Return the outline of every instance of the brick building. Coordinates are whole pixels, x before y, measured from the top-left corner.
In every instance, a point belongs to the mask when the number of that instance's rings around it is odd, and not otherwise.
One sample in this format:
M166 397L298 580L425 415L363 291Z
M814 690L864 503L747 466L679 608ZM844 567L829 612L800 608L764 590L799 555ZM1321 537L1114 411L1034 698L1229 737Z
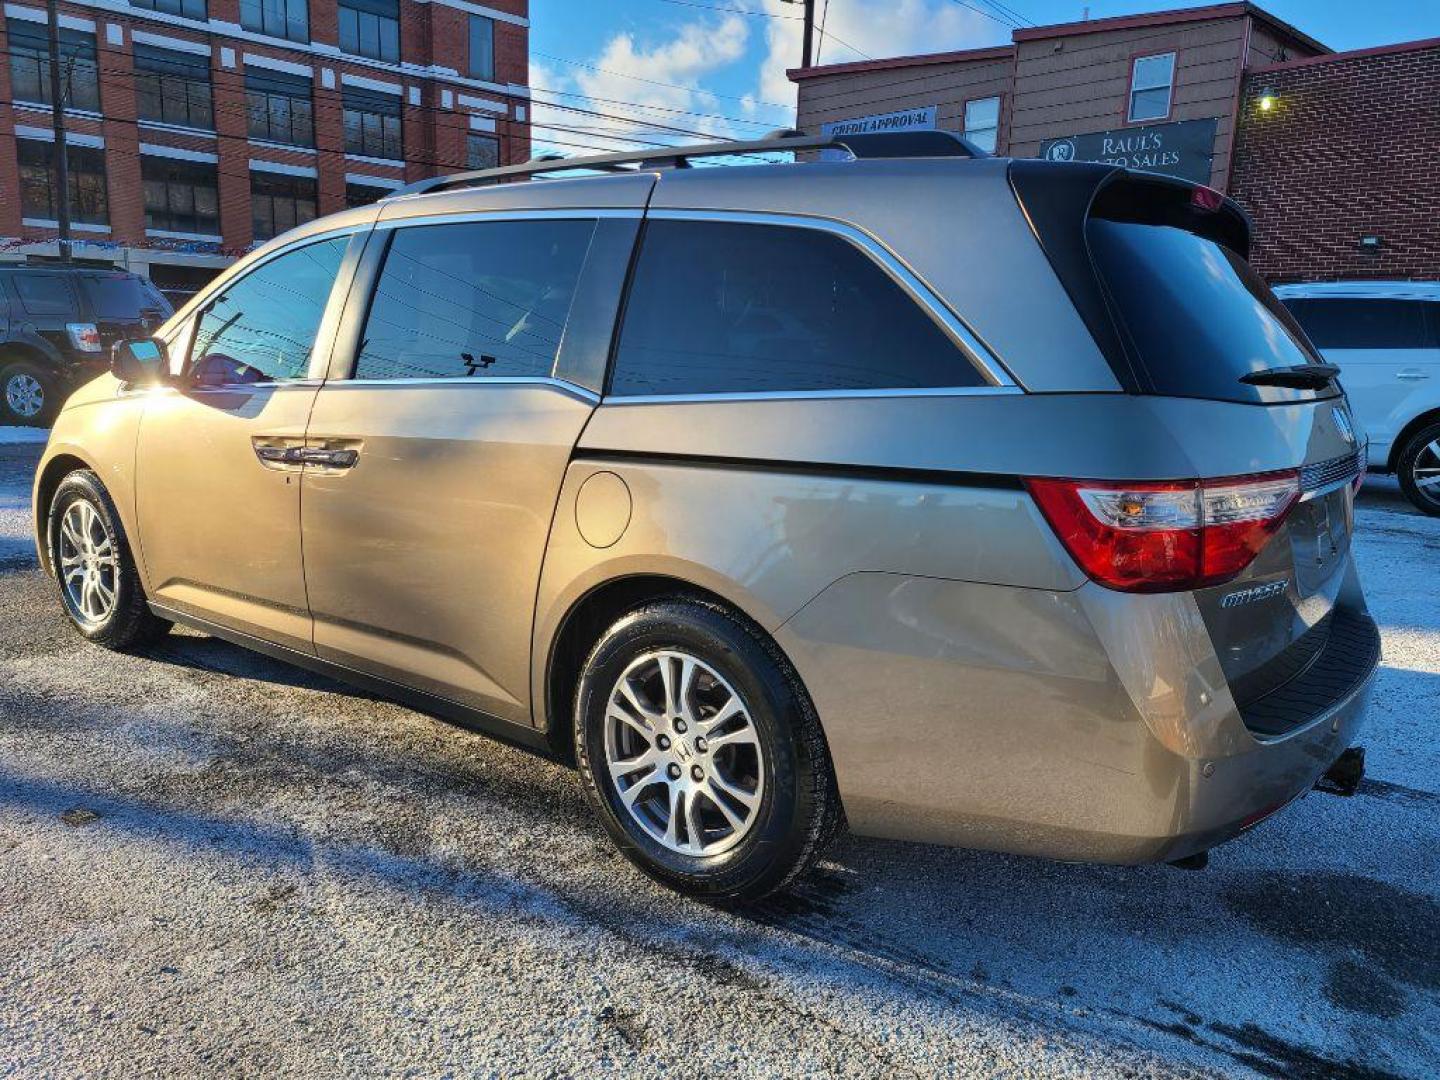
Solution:
M1179 175L1233 194L1257 221L1255 261L1274 280L1333 277L1440 277L1440 225L1434 212L1440 183L1432 163L1440 150L1440 41L1338 54L1250 2L1226 4L1021 29L1006 46L791 70L799 89L798 126L812 132L933 128L958 131L1003 156L1107 161Z
M1255 263L1264 274L1277 279L1391 278L1440 279L1440 179L1440 38L1386 47L1309 58L1261 67L1247 73L1229 192L1251 213L1256 225Z
M60 47L75 258L147 272L162 288L190 291L249 247L301 221L377 198L409 181L442 172L528 159L528 0L142 0L62 0ZM44 6L20 0L4 4L0 73L0 260L45 258L56 254L55 159L51 125L48 50Z

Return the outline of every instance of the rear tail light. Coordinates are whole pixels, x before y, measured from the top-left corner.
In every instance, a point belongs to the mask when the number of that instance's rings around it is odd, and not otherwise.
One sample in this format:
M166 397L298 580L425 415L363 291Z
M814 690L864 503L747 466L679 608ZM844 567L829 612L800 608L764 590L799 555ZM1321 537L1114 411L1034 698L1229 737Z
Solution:
M96 326L91 323L70 323L65 327L72 345L76 350L83 352L102 352L102 344L100 335Z
M1247 567L1284 520L1300 493L1299 471L1219 479L1160 482L1122 482L1033 478L1026 480L1028 489L1062 543L1088 576L1106 587L1129 592L1181 591L1218 584L1234 577Z

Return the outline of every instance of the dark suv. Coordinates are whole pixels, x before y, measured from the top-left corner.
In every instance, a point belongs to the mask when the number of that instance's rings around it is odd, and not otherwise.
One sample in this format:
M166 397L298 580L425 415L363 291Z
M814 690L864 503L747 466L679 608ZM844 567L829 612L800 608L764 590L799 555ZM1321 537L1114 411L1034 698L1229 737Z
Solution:
M146 337L174 312L172 306L147 279L128 272L82 268L20 266L0 268L0 424L48 425L64 399L76 386L105 370L110 346L116 340Z

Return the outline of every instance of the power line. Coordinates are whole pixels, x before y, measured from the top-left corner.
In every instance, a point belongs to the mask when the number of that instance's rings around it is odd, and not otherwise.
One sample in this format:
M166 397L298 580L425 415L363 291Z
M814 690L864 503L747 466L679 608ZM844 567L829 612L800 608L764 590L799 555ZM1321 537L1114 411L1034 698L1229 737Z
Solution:
M747 96L722 94L696 87L650 79L611 69L602 68L588 63L555 56L532 49L532 55L597 72L652 85L701 93L720 99L731 100L790 111L792 105L753 99Z
M685 7L745 16L794 21L801 21L801 17L725 6L718 6L695 2L691 0L659 0L662 2Z
M1013 30L1020 27L1020 23L1012 16L1002 16L978 6L968 0L952 0L952 2L983 17L1006 26Z

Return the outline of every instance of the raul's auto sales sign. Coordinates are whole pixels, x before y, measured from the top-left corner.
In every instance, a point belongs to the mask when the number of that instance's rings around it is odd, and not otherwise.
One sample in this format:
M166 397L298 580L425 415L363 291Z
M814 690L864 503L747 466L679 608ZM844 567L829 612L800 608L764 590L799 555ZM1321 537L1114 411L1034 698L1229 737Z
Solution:
M1038 157L1053 161L1087 161L1108 163L1136 169L1168 174L1203 184L1210 184L1216 122L1215 118L1208 118L1068 136L1047 140L1041 144Z

